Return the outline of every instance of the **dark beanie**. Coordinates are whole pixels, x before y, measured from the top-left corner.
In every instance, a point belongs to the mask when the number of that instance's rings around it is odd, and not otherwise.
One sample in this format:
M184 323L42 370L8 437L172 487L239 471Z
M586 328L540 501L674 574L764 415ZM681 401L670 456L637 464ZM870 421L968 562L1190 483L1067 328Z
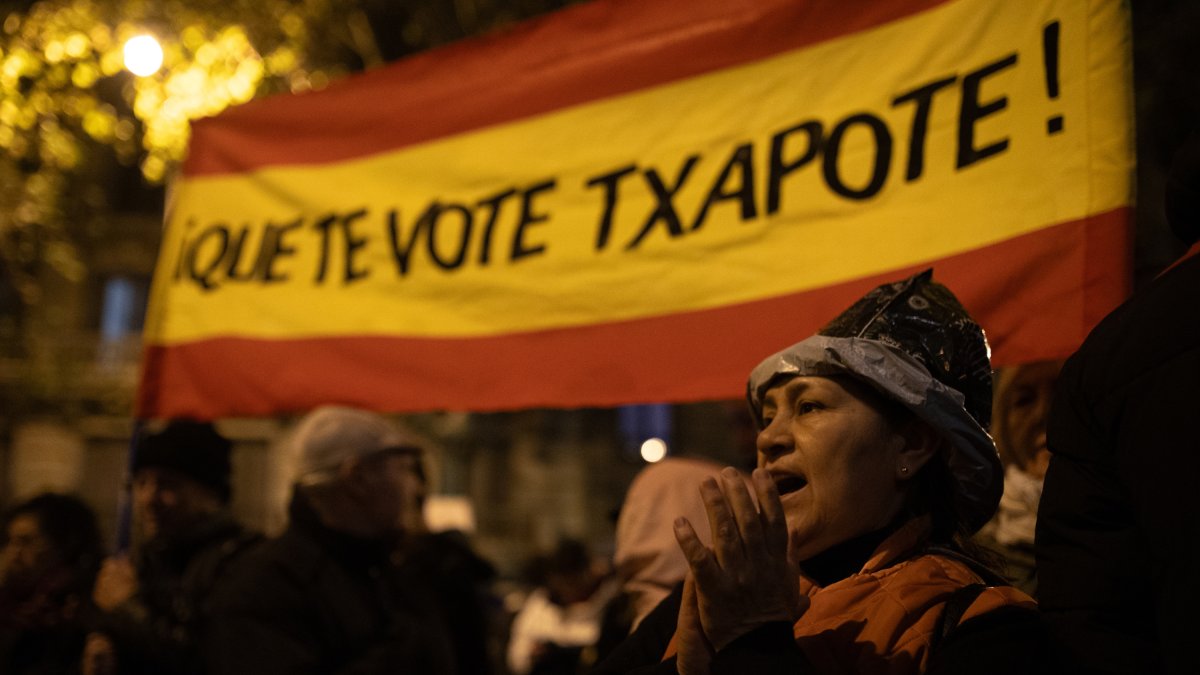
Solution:
M219 434L211 423L182 420L172 420L161 431L146 434L138 445L132 468L134 473L143 468L164 468L176 471L216 492L223 502L228 502L231 494L230 478L231 474L231 442Z
M1185 141L1175 154L1168 174L1165 195L1165 208L1168 224L1177 237L1189 245L1200 239L1200 131L1194 131Z

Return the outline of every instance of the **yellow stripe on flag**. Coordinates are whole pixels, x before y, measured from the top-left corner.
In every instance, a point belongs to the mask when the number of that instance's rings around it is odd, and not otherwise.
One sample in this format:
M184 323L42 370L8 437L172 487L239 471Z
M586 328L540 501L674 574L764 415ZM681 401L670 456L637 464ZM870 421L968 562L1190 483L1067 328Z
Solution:
M719 307L799 292L988 246L1013 237L1131 204L1132 140L1130 136L1127 25L1118 0L1024 2L960 0L888 25L755 63L369 157L329 164L264 168L249 174L184 177L173 194L147 334L151 343L170 344L221 336L280 338L349 335L472 337L611 322ZM1058 53L1056 65L1046 59L1047 44ZM445 105L472 105L469 95Z

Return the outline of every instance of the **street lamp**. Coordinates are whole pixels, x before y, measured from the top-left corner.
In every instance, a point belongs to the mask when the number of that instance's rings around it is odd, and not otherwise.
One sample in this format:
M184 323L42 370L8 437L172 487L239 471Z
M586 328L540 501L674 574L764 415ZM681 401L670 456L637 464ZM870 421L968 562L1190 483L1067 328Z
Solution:
M151 75L158 71L163 61L163 51L157 40L152 35L144 34L129 39L125 44L123 50L125 68L136 75L143 77Z
M643 442L640 449L640 453L644 461L651 463L656 463L666 457L668 450L666 443L662 439L656 438L650 438Z

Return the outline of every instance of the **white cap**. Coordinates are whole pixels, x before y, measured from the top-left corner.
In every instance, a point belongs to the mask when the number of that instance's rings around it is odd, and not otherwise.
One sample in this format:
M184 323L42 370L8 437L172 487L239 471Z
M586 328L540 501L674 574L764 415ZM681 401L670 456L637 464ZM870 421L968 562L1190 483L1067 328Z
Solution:
M325 406L313 410L300 421L292 440L295 462L294 483L309 484L322 482L347 459L367 456L390 450L404 450L420 454L424 444L416 434L378 414L364 410L340 406Z

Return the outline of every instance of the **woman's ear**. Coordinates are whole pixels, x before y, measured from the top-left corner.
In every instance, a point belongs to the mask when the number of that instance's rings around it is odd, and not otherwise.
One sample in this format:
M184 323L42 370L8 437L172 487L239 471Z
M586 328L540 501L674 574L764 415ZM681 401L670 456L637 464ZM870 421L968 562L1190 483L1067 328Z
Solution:
M365 489L364 482L366 471L362 458L356 456L352 456L342 461L338 468L338 476L339 480L346 490L353 494L357 495Z
M920 470L938 451L944 441L943 437L928 424L919 419L912 419L906 423L898 433L904 443L896 455L896 465L895 469L896 477L900 480L906 480L916 475Z

